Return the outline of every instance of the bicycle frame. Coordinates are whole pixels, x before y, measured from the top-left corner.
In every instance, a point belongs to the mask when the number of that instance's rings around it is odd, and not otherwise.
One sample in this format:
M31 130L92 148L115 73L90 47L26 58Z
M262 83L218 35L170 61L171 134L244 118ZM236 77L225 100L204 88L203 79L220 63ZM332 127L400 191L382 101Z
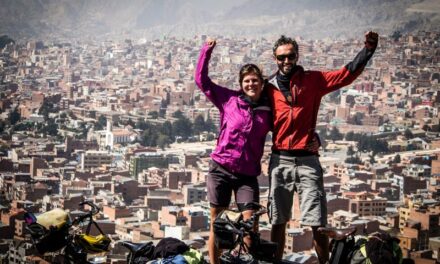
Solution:
M78 258L83 264L94 263L101 263L93 261L93 262L88 261L89 251L86 246L82 244L82 240L79 233L74 232L70 238L70 243L66 246L66 250L65 259L72 259L75 261L72 263L78 263ZM91 230L92 225L96 227L100 234L105 235L104 233L97 223L94 221L93 216L99 212L99 208L94 204L90 202L86 201L79 204L82 205L86 204L91 206L91 210L87 213L83 215L79 216L73 221L71 226L78 226L86 221L88 221L85 234L83 235L89 235Z
M354 241L354 237L355 236L351 235L346 238L341 240L333 240L332 250L331 253L331 257L329 261L330 264L339 264L348 263L347 258L355 243Z
M253 230L254 224L258 222L258 217L268 212L265 208L259 205L259 210L254 213L249 220L242 220L241 217L236 221L231 221L227 214L223 216L226 223L225 228L229 230L237 236L233 243L233 247L221 255L220 260L224 263L253 263L259 260L266 261L273 261L274 253L276 252L277 244L267 241L261 239L259 233ZM249 237L252 243L250 247L245 243L244 238Z

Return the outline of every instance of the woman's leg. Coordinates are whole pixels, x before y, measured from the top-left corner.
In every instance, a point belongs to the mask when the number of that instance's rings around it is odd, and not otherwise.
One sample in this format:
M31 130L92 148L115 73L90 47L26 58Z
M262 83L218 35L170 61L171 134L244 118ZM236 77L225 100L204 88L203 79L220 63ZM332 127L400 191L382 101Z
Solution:
M231 174L214 161L211 161L209 173L207 177L207 183L208 199L211 205L210 212L210 233L208 243L208 251L211 264L218 264L221 252L222 251L215 246L215 236L213 228L213 224L217 216L223 211L228 208L231 200L232 192L230 175Z
M219 259L221 252L221 250L216 247L215 242L215 236L213 226L214 221L219 214L226 209L228 208L226 207L211 207L210 210L211 222L210 227L210 231L208 243L208 251L209 255L210 263L214 264L218 264L219 263Z

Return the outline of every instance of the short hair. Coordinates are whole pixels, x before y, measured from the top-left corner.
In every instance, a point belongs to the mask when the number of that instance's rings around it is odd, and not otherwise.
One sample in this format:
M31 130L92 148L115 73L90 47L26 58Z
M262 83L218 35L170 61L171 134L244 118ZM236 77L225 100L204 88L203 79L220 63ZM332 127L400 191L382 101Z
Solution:
M240 87L242 87L242 82L245 76L249 74L254 74L263 82L264 80L262 72L259 67L254 64L246 64L242 66L239 72L239 79Z
M276 51L279 46L286 45L290 44L293 45L294 49L298 56L298 46L297 42L293 39L289 37L287 37L283 35L281 35L281 36L274 44L273 49L273 53L274 57L276 55Z

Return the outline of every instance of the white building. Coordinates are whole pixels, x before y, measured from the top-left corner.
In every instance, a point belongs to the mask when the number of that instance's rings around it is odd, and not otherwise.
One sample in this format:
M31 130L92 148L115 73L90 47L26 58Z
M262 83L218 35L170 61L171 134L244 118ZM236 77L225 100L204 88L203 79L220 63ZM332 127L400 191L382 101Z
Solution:
M187 226L165 226L164 238L165 237L172 237L181 240L185 240L189 239L190 228Z
M107 123L106 130L96 131L95 133L95 137L101 149L113 149L116 144L120 144L129 143L135 141L139 136L138 132L134 131L130 125L124 128L113 129L112 123L108 119Z

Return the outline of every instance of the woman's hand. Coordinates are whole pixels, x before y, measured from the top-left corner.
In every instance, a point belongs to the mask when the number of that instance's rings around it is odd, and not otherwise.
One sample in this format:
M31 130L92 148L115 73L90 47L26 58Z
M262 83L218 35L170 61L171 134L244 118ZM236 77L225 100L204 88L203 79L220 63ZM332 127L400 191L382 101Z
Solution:
M208 37L206 40L206 45L210 48L208 49L213 49L216 45L216 40L212 38Z

